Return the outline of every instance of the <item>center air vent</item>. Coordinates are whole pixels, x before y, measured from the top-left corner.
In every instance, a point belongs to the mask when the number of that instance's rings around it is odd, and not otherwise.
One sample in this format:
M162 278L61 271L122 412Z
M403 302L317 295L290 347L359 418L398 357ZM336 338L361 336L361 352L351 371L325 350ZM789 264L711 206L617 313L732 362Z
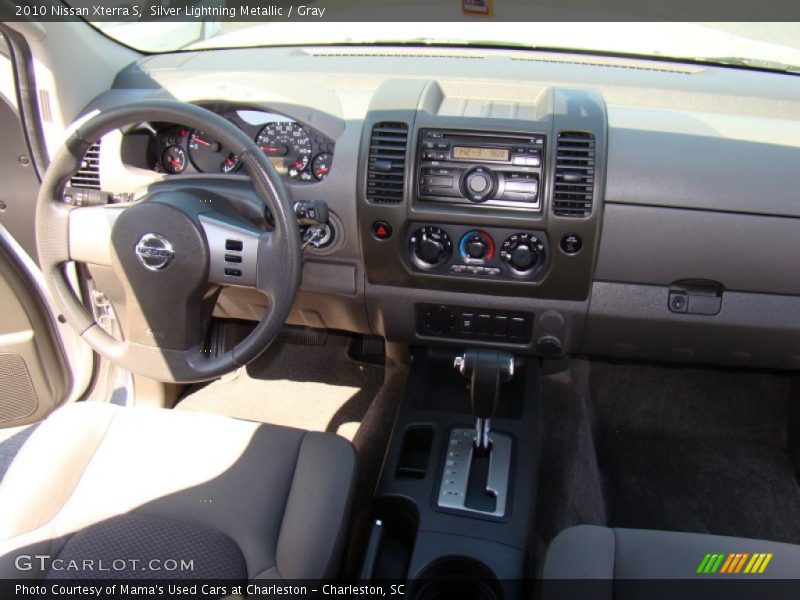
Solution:
M101 190L99 169L100 143L99 141L89 147L84 157L80 168L71 179L71 187L93 189Z
M586 217L591 214L592 208L595 174L595 139L593 134L581 132L559 132L557 142L553 202L553 213L558 216L567 217Z
M374 125L371 137L368 162L367 175L366 197L371 202L381 204L398 204L403 202L408 125L400 122L381 122Z

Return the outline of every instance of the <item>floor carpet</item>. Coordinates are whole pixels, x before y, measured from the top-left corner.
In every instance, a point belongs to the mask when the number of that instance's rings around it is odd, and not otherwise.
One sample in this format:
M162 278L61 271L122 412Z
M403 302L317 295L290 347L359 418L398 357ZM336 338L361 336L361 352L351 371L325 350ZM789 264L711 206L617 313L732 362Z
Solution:
M384 367L352 361L346 356L350 336L330 333L323 345L300 344L278 340L262 355L247 367L191 392L178 403L175 408L215 413L242 419L296 427L309 430L336 432L352 441L361 422L384 379Z
M538 554L561 529L580 523L706 533L766 539L800 544L800 485L791 459L788 428L791 402L800 400L793 397L791 376L729 370L697 369L573 360L566 372L542 377L543 439L536 526L536 550Z

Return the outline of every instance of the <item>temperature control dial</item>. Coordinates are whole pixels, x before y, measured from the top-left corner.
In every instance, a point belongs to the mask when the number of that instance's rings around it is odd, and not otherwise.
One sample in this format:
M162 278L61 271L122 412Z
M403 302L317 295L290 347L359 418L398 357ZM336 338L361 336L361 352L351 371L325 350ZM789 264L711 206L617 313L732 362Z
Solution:
M424 226L415 232L409 239L409 247L412 258L417 266L427 269L437 266L443 263L450 257L452 250L452 240L445 231L438 227L432 226Z
M528 233L518 233L509 237L503 244L500 251L500 257L515 275L525 276L531 273L538 265L543 255L544 247L542 243L535 235Z
M486 232L479 230L471 230L462 236L459 246L459 251L462 258L466 261L489 261L493 258L495 251L495 245L491 236Z

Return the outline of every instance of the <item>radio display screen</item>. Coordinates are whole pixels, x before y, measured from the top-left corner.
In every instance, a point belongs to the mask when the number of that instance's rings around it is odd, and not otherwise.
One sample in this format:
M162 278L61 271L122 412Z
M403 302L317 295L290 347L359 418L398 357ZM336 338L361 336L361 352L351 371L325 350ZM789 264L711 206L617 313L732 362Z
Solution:
M453 158L477 160L508 161L510 158L510 150L506 148L474 147L458 146L453 146Z

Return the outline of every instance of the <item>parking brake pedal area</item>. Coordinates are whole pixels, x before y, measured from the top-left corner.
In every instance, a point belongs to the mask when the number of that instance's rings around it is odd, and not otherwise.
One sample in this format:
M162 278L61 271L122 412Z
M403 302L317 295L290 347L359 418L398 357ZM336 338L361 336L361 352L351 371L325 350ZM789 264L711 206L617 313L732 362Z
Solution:
M477 456L475 447L476 435L475 428L454 428L450 434L437 503L440 508L500 518L505 516L506 512L511 469L512 441L509 436L496 432L490 432L490 449L487 455Z

